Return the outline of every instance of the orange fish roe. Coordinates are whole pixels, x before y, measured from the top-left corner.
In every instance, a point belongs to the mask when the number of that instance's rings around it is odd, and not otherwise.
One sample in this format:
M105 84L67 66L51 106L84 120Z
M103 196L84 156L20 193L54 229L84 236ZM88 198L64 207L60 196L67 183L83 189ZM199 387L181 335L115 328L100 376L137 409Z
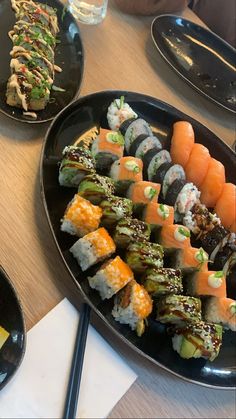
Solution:
M102 227L86 235L84 238L90 242L94 248L96 253L97 258L98 257L104 257L105 255L109 255L115 252L116 248L115 244L113 240L105 228Z
M132 282L132 286L131 303L132 303L135 314L141 319L145 318L151 313L152 309L152 300L151 298L144 287L136 282L134 279Z
M99 207L92 204L87 200L83 198L78 194L76 194L71 202L67 208L64 216L64 220L69 220L78 231L78 234L81 236L85 235L97 229L99 225L102 214L102 209Z
M105 273L108 275L107 280L110 286L111 285L114 289L114 290L118 290L122 287L126 285L130 280L134 279L134 276L132 271L128 265L118 256L112 260L104 269Z

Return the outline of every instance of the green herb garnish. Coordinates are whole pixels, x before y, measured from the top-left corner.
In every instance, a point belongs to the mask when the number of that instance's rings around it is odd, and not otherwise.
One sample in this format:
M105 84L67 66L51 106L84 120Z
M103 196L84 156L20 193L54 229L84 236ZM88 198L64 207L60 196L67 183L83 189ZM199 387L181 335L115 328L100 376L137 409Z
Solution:
M150 200L154 198L154 197L157 193L156 189L155 189L151 187L149 191L149 198ZM162 212L162 209L161 210Z
M121 96L120 99L120 108L121 110L124 104L124 96Z
M215 272L214 276L216 277L214 278L222 278L224 276L223 271L219 271Z
M184 236L188 238L190 237L190 232L183 227L179 227L178 230L179 233Z

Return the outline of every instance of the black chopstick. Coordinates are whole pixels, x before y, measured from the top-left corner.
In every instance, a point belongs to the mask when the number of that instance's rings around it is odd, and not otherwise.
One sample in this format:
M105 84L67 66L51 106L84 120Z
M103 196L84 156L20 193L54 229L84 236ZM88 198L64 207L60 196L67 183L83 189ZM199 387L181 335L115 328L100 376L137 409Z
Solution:
M78 400L82 372L84 356L85 349L90 316L90 312L91 310L88 304L84 303L80 312L80 316L73 357L71 368L69 381L68 385L63 418L68 419L72 419L76 417L77 404Z

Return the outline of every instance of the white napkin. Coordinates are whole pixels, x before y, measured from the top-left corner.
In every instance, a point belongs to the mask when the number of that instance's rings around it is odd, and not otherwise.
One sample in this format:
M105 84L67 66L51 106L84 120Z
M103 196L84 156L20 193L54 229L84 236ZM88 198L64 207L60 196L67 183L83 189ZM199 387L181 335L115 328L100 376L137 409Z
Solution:
M68 300L64 299L35 326L27 333L27 347L25 357L22 364L14 378L0 393L0 418L62 418L65 398L74 347L74 343L78 324L79 314ZM115 405L130 387L137 377L122 359L96 331L93 327L89 326L78 405L77 418L105 418Z

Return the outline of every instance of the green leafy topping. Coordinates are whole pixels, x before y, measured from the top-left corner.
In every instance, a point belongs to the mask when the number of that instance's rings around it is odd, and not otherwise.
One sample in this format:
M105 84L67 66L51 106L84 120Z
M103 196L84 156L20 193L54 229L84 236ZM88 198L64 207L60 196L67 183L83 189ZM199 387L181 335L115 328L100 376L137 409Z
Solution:
M167 219L169 215L169 211L168 209L164 204L160 204L159 206L161 213L162 211L162 216L165 221L166 217Z
M19 34L15 40L14 41L14 45L17 46L18 46L24 42L24 40L25 36L23 34Z
M190 232L183 227L179 227L178 230L179 233L184 236L188 238L190 237Z
M120 109L122 109L124 104L124 96L121 96L120 99Z
M203 263L208 260L208 258L206 252L202 249L204 248L199 248L198 252L196 254L196 259L201 263Z
M154 197L157 193L156 189L155 189L151 187L150 186L149 194L148 192L149 198L150 200L154 198Z
M65 89L58 87L54 85L52 87L53 92L54 91L61 92L65 92Z
M224 276L223 271L219 271L215 272L214 276L216 277L214 278L222 278Z
M124 144L124 139L122 134L118 132L111 132L107 134L107 141L112 143L121 145L122 147Z
M139 173L140 171L140 169L138 165L136 166L134 166L133 171L135 173Z

